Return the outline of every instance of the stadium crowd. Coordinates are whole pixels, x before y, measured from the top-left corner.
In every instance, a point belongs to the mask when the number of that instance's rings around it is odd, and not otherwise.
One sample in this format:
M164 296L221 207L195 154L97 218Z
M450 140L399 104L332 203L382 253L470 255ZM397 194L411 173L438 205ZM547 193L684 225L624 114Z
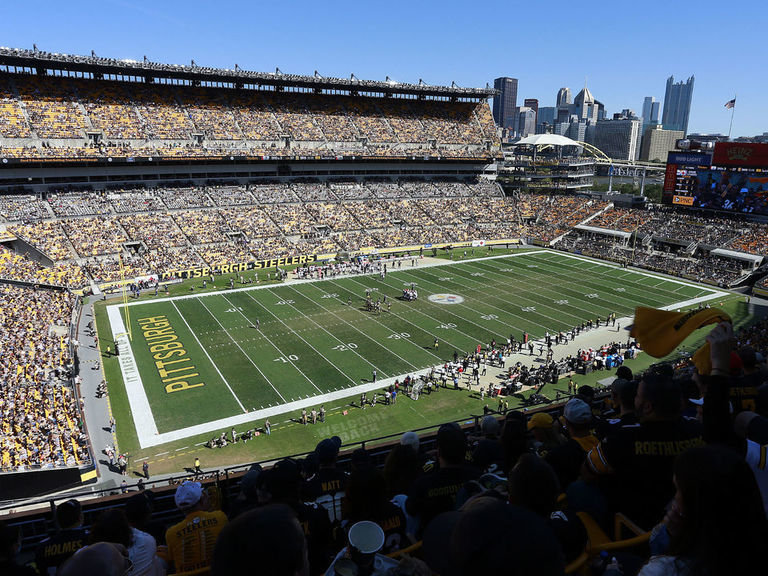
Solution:
M762 254L762 224L706 218L695 213L609 208L606 202L583 197L518 193L505 197L489 182L417 181L318 182L305 180L287 184L184 186L177 188L111 190L107 192L57 191L44 200L30 196L0 196L0 211L8 222L7 231L32 247L17 246L13 267L6 265L2 271L14 279L36 278L78 288L90 281L82 269L90 270L90 279L101 282L119 279L119 255L132 266L123 273L139 276L191 265L224 263L229 258L248 260L288 256L303 253L329 254L372 246L391 247L501 239L531 239L545 244L557 240L556 248L725 286L744 278L752 269L737 259L709 254L714 247ZM29 262L30 249L37 249L54 263L54 268ZM573 228L581 223L591 228L587 230Z
M169 158L219 156L228 154L286 156L306 154L396 156L490 157L491 153L486 143L491 142L498 154L499 142L487 103L452 102L341 96L287 91L230 90L219 88L163 85L4 73L0 77L0 104L1 108L0 137L12 141L0 147L0 157L68 158L125 157L145 156ZM97 143L90 141L85 133L96 131L101 137ZM290 150L283 145L285 136L293 141Z
M700 372L687 362L655 365L639 375L621 365L605 396L585 385L573 391L565 405L529 413L514 410L482 416L477 427L465 429L454 423L441 425L432 438L409 432L383 450L360 449L340 455L341 438L325 438L303 459L282 459L266 468L254 463L239 480L239 491L226 493L195 464L195 478L172 485L176 514L153 511L168 490L135 492L105 508L86 525L79 501L61 501L56 510L58 528L39 544L35 557L38 570L77 575L99 563L103 574L209 571L212 575L249 573L255 563L263 574L337 574L358 570L373 574L563 574L564 570L619 576L756 574L764 568L768 491L761 458L768 440L767 383L768 330L764 321L734 335L729 323L716 324L707 338L709 367ZM616 513L627 519L632 538L613 540L608 536ZM14 527L2 526L5 546L19 537ZM358 532L370 529L371 547L363 550ZM13 566L13 552L4 559ZM598 555L602 545L611 552Z
M76 298L68 292L26 288L0 284L0 322L3 326L0 341L0 412L3 416L0 426L0 467L3 471L53 467L86 463L90 460L77 395L69 383L75 372L74 361L70 354L67 332Z

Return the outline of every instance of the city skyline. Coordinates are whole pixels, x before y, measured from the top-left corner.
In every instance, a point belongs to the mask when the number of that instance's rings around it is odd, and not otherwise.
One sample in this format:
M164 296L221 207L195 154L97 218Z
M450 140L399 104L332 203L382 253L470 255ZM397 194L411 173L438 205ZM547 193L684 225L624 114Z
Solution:
M753 0L741 2L738 10L727 10L712 0L702 0L693 6L651 0L629 14L606 0L594 0L590 9L598 17L580 28L578 38L561 33L555 15L573 13L574 4L554 0L538 11L537 26L512 26L521 10L530 6L522 2L493 0L475 8L455 0L417 3L398 1L364 4L344 0L321 5L304 0L279 3L228 2L226 7L194 0L162 2L108 0L99 4L77 0L64 4L38 0L7 0L0 24L0 41L8 47L31 48L34 42L43 51L88 55L93 50L100 56L141 60L144 55L154 61L216 67L271 71L278 67L285 73L328 76L383 80L387 77L402 82L483 87L499 76L518 78L518 102L535 97L541 107L554 106L557 90L567 85L575 96L587 82L590 90L611 114L629 108L641 113L644 96L653 96L662 103L666 78L697 78L688 132L727 133L732 112L723 105L736 96L733 136L754 136L768 131L768 110L763 105L766 82L758 73L762 70L764 6ZM718 45L706 34L716 30Z

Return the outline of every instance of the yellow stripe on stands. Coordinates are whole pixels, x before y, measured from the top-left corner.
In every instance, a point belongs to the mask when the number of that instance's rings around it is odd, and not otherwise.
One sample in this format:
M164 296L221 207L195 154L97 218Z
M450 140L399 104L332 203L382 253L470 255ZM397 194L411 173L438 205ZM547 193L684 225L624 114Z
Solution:
M81 473L81 482L86 482L90 480L94 479L97 477L97 473L95 469L96 468L93 469L83 473Z

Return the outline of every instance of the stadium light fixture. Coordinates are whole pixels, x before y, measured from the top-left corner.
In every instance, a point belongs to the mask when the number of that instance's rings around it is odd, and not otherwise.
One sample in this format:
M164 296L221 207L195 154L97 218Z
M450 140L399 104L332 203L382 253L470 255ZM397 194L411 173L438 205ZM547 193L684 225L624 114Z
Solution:
M280 67L276 67L275 70L275 74L278 75L282 75L282 73L279 68Z
M426 86L426 85L423 80L423 79L420 78L419 81L419 86Z

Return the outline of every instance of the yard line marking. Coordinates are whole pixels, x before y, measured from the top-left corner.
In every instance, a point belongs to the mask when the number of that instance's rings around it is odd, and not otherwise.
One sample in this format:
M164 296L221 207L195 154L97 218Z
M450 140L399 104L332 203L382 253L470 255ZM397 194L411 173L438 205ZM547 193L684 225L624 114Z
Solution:
M285 401L285 399L277 389L261 370L250 356L231 335L219 320L210 310L205 303L198 299L200 303L208 312L225 332L230 339L245 356L249 361L257 370L283 401ZM243 407L244 412L246 411Z
M317 305L341 320L345 324L349 326L362 335L373 342L378 346L386 350L397 357L401 360L415 369L418 367L416 366L395 352L385 346L353 325L337 315L336 313L331 310L326 308L318 302ZM305 297L308 297L294 288L291 287L292 290ZM313 287L325 293L325 291L317 287Z
M555 329L553 326L546 326L530 318L522 316L509 310L510 301L503 298L498 297L479 287L475 287L452 279L450 282L463 287L468 290L481 294L485 297L501 301L505 305L502 307L494 307L498 310L509 316L537 325L547 331ZM551 309L571 317L580 321L582 319L568 312L555 309L542 302L528 298L521 298L527 302L531 303L536 306ZM552 317L537 310L531 314L543 317L557 324L564 323ZM518 298L521 293L529 293L525 290L517 291L511 293L504 291L511 298ZM509 277L482 267L477 269L504 277ZM476 282L458 272L459 277L466 280L471 283ZM424 273L430 276L437 277L429 272ZM520 330L515 324L510 327ZM500 318L497 321L507 325ZM439 285L437 282L431 282L434 284Z
M330 332L317 322L305 314L293 304L289 304L289 306L301 314L305 318L314 324L342 345L346 345L346 343L341 340L336 336ZM357 352L357 350L350 348L351 351L365 362L369 364L374 370L379 370L379 368ZM383 370L381 372L384 377L389 377ZM269 292L279 298L279 296L273 293L275 292L271 290Z
M460 319L465 323L472 324L478 327L492 335L497 336L505 342L507 337L499 332L495 332L487 326L483 326L450 311L448 306L443 306L430 302L427 298L422 301L433 307L438 308L455 317ZM442 285L438 284L425 279L412 273L411 276L415 276L418 280L423 280L442 289ZM476 313L470 306L461 303L452 305L459 307L466 308ZM509 325L503 323L498 320L492 320L503 325L508 329ZM385 279L383 282L390 286L395 287ZM404 271L407 274L410 272Z
M642 302L641 293L650 290L654 290L652 286L645 285L637 283L633 283L632 287L642 292L635 293L632 297L621 296L617 293L611 293L610 297L605 296L605 292L606 286L598 282L583 281L580 285L588 289L598 290L603 292L602 300L617 306L625 306L630 312L639 304L651 305L656 308L660 303L655 295L651 296L652 302ZM565 281L560 283L560 286L563 291L577 295L583 298L583 292L581 293L576 289L567 287L572 280L571 273L578 273L580 269L569 266L561 262L555 260L544 258L544 262L548 263L546 266L547 273L560 280ZM595 275L610 281L614 280L610 275L603 273L592 273ZM619 300L630 303L629 305L620 303ZM665 296L667 291L661 291ZM541 262L541 258L536 260Z
M308 342L300 335L283 321L282 319L277 316L266 306L260 303L250 294L246 292L247 295L274 317L293 334L294 334L326 361L331 366L337 371L354 384L358 383L350 377L324 355L317 350L313 345ZM322 391L313 383L313 386L320 392Z
M557 255L575 260L594 263L598 266L606 267L616 269L620 269L620 264L610 263L586 258L582 256L578 256L568 253L552 250L536 251L539 253ZM643 270L632 270L632 272L648 277L663 279L669 282L699 289L703 288L701 285L677 279L667 277ZM729 293L708 288L704 288L717 295L718 294L723 296ZM522 256L535 253L533 251L519 254Z
M177 306L175 302L171 302L174 308L193 336L204 353L231 393L242 410L244 412L248 412L244 407L219 369L216 363L213 361L208 352L189 325L186 319Z
M422 328L417 325L410 322L401 316L395 313L392 314L407 322L411 325L416 327L421 331L430 334L430 341L434 336L435 329L429 330L425 328ZM466 337L471 341L477 342L477 338L462 331L457 326L454 330ZM413 307L412 310L434 321L440 321L427 314ZM444 338L440 338L441 341L458 350L462 349L462 346L457 346ZM350 279L365 288L368 287L354 278ZM343 289L352 294L355 294L348 289L341 286L339 286Z
M578 294L579 301L575 303L568 302L568 307L572 308L579 311L589 317L591 317L602 312L602 306L597 306L594 310L590 308L584 308L576 304L587 304L584 300L583 294ZM564 314L576 319L580 324L583 318L550 305L543 301L527 298L525 300L543 308L559 313ZM558 290L549 289L540 284L538 287L540 293L545 291L551 294L553 298L561 299L564 296L563 291L569 291L576 292L576 290L569 289L562 285L558 286ZM492 264L489 264L490 268L478 266L474 266L475 262L472 266L503 278L508 278L507 273L502 272ZM511 294L512 298L520 293L536 293L535 291L522 289ZM527 275L524 270L520 270L518 274L524 278L534 280L535 276ZM536 312L540 315L556 322L557 320L546 314ZM489 294L488 296L504 301L502 299ZM602 300L606 302L607 298ZM523 318L527 321L531 320ZM509 312L511 314L516 315L516 314Z
M285 354L266 334L262 333L263 338L277 351L279 355L287 360L303 377L319 391L320 390L314 383L299 367L295 365L294 361L290 359L290 354ZM243 312L228 299L226 295L222 294L225 300L239 312L248 322L252 322ZM285 399L281 396L281 397L285 403Z

